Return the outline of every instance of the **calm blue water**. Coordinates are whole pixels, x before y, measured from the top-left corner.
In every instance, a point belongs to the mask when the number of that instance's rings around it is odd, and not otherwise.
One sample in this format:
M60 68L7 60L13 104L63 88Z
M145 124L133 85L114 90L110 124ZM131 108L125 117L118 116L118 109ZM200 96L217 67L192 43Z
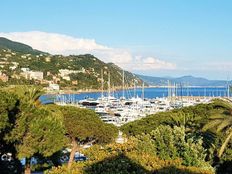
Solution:
M182 88L178 88L175 93L176 95L181 96L212 96L210 97L216 96L214 97L219 96L224 97L222 96L227 96L227 88ZM50 102L54 100L54 98L58 99L59 100L61 99L67 101L78 101L87 98L92 98L96 99L101 96L101 92L93 92L95 93L91 93L71 94L67 94L59 95L58 97L49 95L42 96L41 99L42 102ZM144 91L144 97L147 98L165 97L168 96L168 88L145 88ZM135 92L134 89L126 90L125 92L125 96L126 98L130 98L134 96L137 96L142 97L142 89L138 88ZM122 91L120 90L120 91L113 92L110 94L118 98L122 97ZM104 95L106 96L109 94L105 92L104 91ZM174 93L174 89L173 92L171 93Z

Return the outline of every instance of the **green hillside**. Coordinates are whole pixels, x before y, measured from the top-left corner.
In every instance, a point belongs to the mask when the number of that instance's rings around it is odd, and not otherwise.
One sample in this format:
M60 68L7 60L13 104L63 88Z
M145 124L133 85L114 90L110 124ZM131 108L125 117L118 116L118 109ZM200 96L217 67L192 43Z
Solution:
M39 54L43 52L36 50L29 46L21 43L12 41L2 37L0 37L0 48L3 49L10 49L16 52L18 52L30 54Z
M45 86L51 82L60 84L61 88L66 89L71 89L78 90L82 89L86 90L95 89L101 89L101 72L103 72L104 82L104 88L107 89L107 82L109 73L110 73L111 87L118 88L122 87L122 74L123 70L119 67L111 63L105 63L92 55L88 54L84 55L71 55L67 56L59 55L52 55L35 50L28 46L24 44L13 42L7 39L1 38L0 41L0 71L10 77L7 83L11 84L20 83L28 83L32 84L37 83L41 84ZM25 79L22 75L22 68L27 68L31 71L43 72L43 80L30 79ZM142 80L133 74L129 72L125 71L125 84L129 87L133 86L135 80L137 85L141 86ZM61 71L70 71L66 77L62 77Z

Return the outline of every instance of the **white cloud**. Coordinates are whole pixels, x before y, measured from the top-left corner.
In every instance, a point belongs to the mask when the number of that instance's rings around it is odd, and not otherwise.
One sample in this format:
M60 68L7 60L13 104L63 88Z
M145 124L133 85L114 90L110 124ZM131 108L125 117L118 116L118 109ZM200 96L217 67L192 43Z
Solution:
M135 64L138 65L134 67L134 70L140 70L144 71L149 70L172 70L176 69L176 64L161 60L157 58L151 57L146 57L136 56L135 59Z
M54 54L61 54L65 55L74 54L84 54L88 53L93 54L100 59L105 62L113 62L121 67L131 71L136 70L140 70L144 71L164 69L175 69L176 65L172 63L168 62L152 57L138 57L132 55L128 50L124 49L118 49L99 44L93 39L76 38L62 34L41 32L39 31L33 31L29 32L18 32L4 33L0 33L0 36L5 37L12 40L24 43L31 46L36 49Z
M70 36L59 34L53 33L49 33L37 31L32 31L30 32L20 32L4 33L0 33L1 36L8 38L12 40L24 43L29 45L36 49L48 52L54 54L59 54L74 53L84 51L99 50L104 49L108 49L108 48L102 45L96 43L94 39L89 39L75 38Z

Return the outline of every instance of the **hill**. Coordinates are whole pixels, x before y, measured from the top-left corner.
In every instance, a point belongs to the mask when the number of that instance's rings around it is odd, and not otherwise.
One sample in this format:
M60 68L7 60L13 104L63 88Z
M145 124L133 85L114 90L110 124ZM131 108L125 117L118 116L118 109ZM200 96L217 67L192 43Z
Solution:
M170 77L156 77L148 76L138 75L140 78L148 84L152 86L167 86L169 80L173 85L173 83L185 85L192 86L226 86L228 82L223 80L209 80L204 78L191 76L184 76L176 78Z
M9 49L14 51L17 52L25 53L30 54L38 54L43 53L43 52L36 50L29 46L25 44L17 42L12 41L7 39L8 38L0 37L0 48L3 49Z
M73 89L78 90L85 89L83 90L100 89L101 87L101 72L103 72L104 84L104 88L107 89L107 84L108 76L109 72L111 76L111 87L120 88L122 84L122 74L123 70L119 67L112 63L106 63L94 56L89 54L81 55L71 55L67 56L59 55L53 55L36 50L29 46L24 44L8 40L4 38L0 38L0 75L3 74L8 77L7 83L12 84L26 84L24 83L33 84L40 84L46 86L50 83L59 83L63 89ZM135 75L125 70L125 81L128 87L133 85L135 80L138 86L142 84L142 80Z

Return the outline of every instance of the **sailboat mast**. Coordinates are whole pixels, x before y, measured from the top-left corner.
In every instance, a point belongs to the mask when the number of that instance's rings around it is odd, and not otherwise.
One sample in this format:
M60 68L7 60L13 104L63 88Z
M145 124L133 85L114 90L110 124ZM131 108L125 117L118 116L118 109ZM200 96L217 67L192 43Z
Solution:
M114 84L112 84L112 96L116 95L114 93L115 90L114 85Z
M136 89L135 78L134 81L134 98L136 98Z
M125 79L124 75L125 77L124 71L123 69L122 79L123 77L122 82L122 86L123 84L122 89L122 96L124 100L125 94L125 92L124 89L125 91L124 86L125 85L124 82L125 84L124 77Z
M144 83L143 81L142 88L142 98L144 101Z
M110 71L108 74L108 96L109 98L111 93L110 86Z
M175 97L178 97L178 84L176 82L175 87Z
M104 84L103 73L103 69L101 69L101 96L103 100L103 96Z
M204 100L206 97L206 88L204 88Z
M227 97L229 100L230 96L230 86L228 81L227 83Z

